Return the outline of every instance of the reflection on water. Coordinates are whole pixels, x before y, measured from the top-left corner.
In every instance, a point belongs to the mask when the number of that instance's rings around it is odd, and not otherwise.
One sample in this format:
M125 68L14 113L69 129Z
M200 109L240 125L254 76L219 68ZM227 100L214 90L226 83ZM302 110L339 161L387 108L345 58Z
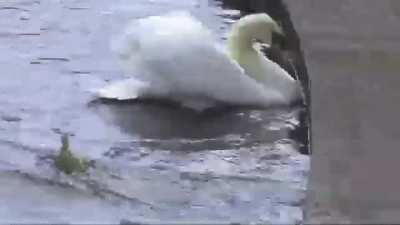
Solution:
M151 102L119 103L115 102L106 104L97 102L98 103L91 104L91 108L109 123L117 126L124 132L137 139L135 143L145 145L153 145L153 148L160 149L193 151L200 150L232 149L236 148L257 146L261 144L270 143L287 138L289 132L298 126L297 116L301 110L297 109L256 110L235 108L217 109L210 111L201 113L166 103Z

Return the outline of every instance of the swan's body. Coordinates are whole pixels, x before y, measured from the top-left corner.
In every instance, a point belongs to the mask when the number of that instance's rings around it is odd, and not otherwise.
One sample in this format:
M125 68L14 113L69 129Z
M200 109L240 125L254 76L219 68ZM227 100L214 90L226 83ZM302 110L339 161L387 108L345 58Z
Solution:
M260 51L253 47L253 37L271 43L271 30L280 28L265 14L252 15L240 20L233 28L229 41L229 54L218 45L210 31L187 13L180 12L161 16L155 16L137 20L130 25L116 47L124 68L133 78L115 83L102 89L98 92L100 97L120 99L151 98L168 98L180 102L186 106L199 109L207 108L218 102L223 102L233 104L246 104L268 106L274 104L287 104L297 97L297 83L278 65L264 57Z

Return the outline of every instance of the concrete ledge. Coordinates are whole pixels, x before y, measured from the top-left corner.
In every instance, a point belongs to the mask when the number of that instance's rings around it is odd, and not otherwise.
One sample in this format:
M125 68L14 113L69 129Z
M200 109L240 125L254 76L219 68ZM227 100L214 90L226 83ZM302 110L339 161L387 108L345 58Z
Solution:
M400 23L400 1L392 0L344 0L340 1L296 0L286 0L294 25L300 36L311 81L312 149L311 176L309 184L309 195L306 216L309 223L340 223L344 222L361 223L400 223L400 181L397 176L400 159L400 127L398 122L400 91L400 33L398 27Z

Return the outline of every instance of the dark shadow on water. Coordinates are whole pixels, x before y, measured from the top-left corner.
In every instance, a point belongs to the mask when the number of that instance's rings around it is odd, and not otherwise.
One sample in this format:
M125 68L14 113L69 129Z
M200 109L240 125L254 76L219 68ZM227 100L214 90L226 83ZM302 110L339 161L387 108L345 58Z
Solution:
M164 101L147 101L131 101L126 102L110 101L93 101L89 106L93 110L108 123L115 125L123 132L133 137L140 137L136 143L138 145L151 147L155 149L167 148L171 150L180 150L193 151L200 150L233 149L241 147L253 147L263 144L270 144L283 139L287 139L289 131L296 125L291 123L293 118L298 117L299 109L278 109L262 110L232 107L225 107L217 108L203 112L199 112L185 108L179 107L178 105Z
M305 144L300 148L300 152L304 154L311 154L310 144L311 140L309 134L311 126L310 115L310 82L305 62L301 48L299 37L290 18L290 14L285 4L280 0L209 0L213 2L219 2L222 8L241 10L241 16L253 13L257 13L266 12L280 24L284 30L285 36L283 39L277 36L273 36L273 46L266 54L269 58L277 63L291 74L296 79L300 80L304 90L306 107L299 113L300 123L300 127L290 132L290 137L299 142Z

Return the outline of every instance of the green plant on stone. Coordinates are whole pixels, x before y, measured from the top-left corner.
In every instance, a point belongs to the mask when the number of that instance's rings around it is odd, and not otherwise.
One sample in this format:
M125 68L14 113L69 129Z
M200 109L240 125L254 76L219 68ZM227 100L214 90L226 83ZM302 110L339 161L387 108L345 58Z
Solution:
M89 162L87 160L79 158L73 155L70 148L69 143L69 138L67 134L65 134L61 136L61 144L62 144L59 155L55 158L55 165L58 170L62 171L67 174L78 173L82 173L86 172L89 166Z

